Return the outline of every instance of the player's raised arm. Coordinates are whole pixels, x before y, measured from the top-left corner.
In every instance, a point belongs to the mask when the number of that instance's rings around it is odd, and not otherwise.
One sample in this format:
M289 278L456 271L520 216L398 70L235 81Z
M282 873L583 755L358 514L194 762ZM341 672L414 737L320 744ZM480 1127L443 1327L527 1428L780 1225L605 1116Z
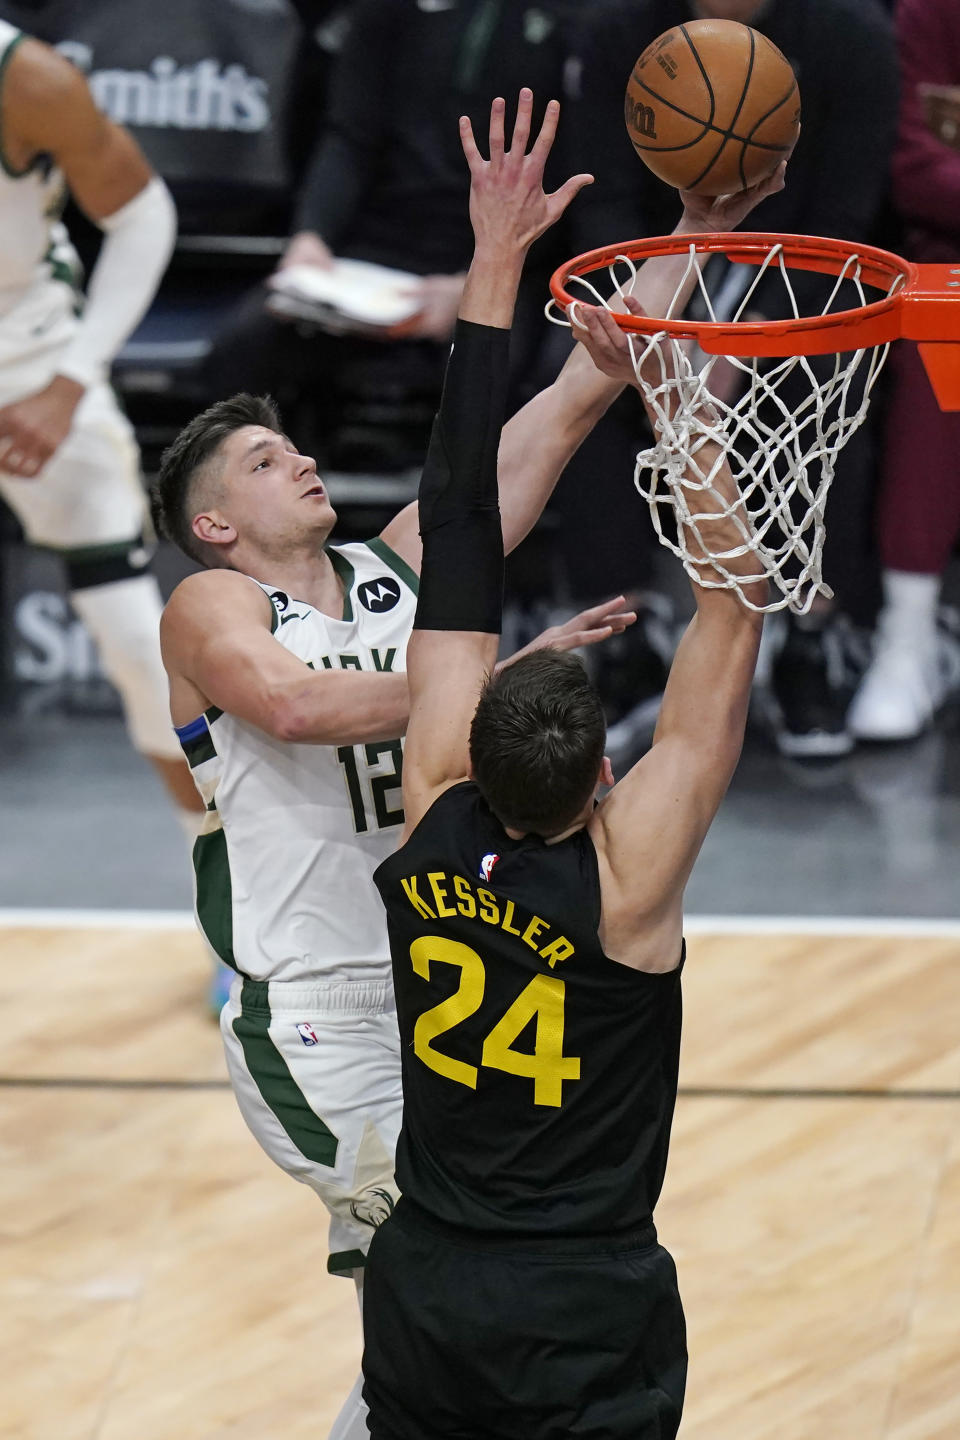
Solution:
M499 459L500 497L505 547L508 553L526 537L540 516L564 468L622 390L622 383L600 373L577 345L554 383L534 397L504 425ZM784 187L785 161L767 181L735 195L707 197L681 191L684 211L675 233L690 234L735 229L763 199ZM675 314L683 311L695 285L695 274L686 254L652 257L638 271L634 294L648 315L665 315L673 301ZM685 290L677 293L688 269Z
M556 380L528 402L504 425L498 460L498 483L505 551L509 554L526 537L538 520L565 466L622 390L625 380L602 374L579 346L575 346ZM734 230L762 200L783 188L786 165L784 161L766 181L736 194L713 198L680 191L684 209L675 234L692 234ZM649 315L665 315L672 302L676 312L682 311L697 281L685 254L648 258L637 274L635 297ZM417 570L420 564L421 552L415 505L410 505L394 518L384 531L384 540ZM677 291L688 269L686 288L678 296Z
M277 642L272 633L273 606L266 593L246 576L227 569L213 569L189 576L179 585L167 605L161 623L161 646L170 686L171 711L175 726L188 723L212 705L282 741L329 745L353 744L392 739L404 732L408 708L406 677L402 674L312 668Z
M480 155L468 118L461 118L461 139L471 174L470 212L476 247L464 290L442 397L420 486L419 508L423 555L416 625L408 650L407 665L411 709L404 772L404 803L409 831L441 791L467 775L469 729L483 680L495 663L501 624L504 550L497 491L497 458L505 405L509 333L524 258L532 242L550 226L589 177L575 176L551 196L542 191L543 168L556 130L559 105L551 100L541 129L528 154L532 93L522 90L509 149L504 136L504 101L497 98L491 107L488 161Z
M591 825L601 869L604 949L613 958L650 970L674 968L680 951L682 894L689 874L735 769L740 754L763 617L748 607L730 590L693 586L697 610L683 637L672 664L652 748L600 804ZM749 522L719 440L707 439L696 454L697 479L710 474L711 484L698 492L699 527L706 543L717 554L741 550ZM577 332L597 365L610 375L634 375L628 341L611 316L596 307L578 307L581 323ZM757 574L757 563L748 548L745 554L724 561L754 605L763 605L767 597L766 580L749 583ZM687 537L691 558L708 561L694 536ZM650 409L651 424L657 426L657 415Z

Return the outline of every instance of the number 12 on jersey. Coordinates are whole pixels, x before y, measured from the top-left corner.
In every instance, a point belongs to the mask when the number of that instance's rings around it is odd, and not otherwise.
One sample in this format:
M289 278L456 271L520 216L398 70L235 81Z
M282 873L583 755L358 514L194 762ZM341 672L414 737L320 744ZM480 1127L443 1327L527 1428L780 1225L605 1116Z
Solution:
M484 1039L480 1065L534 1080L533 1104L559 1107L562 1102L562 1082L580 1079L580 1058L563 1055L565 983L556 976L537 975L533 978ZM436 1049L432 1042L476 1013L483 1000L486 976L482 957L466 944L444 937L423 935L412 943L410 953L413 972L429 980L431 963L453 965L461 970L460 984L453 994L419 1016L414 1029L414 1052L423 1063L442 1076L476 1090L479 1068ZM513 1044L531 1020L536 1020L533 1052L516 1050Z
M402 783L402 742L398 739L355 747L347 745L336 748L337 760L342 767L356 833L365 833L372 828L371 809L376 828L381 829L404 824L404 813L401 806L392 808L387 799L390 791L400 791ZM366 778L369 788L369 810L357 755L357 750L362 750L366 765ZM384 773L371 774L375 767L379 767L383 757L388 757L392 767Z

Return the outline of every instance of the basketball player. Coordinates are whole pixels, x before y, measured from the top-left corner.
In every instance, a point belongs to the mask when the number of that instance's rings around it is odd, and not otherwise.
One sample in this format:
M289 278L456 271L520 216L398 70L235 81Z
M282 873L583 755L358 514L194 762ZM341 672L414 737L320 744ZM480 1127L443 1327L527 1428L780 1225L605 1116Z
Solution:
M421 549L417 505L408 506L373 540L364 544L326 546L336 517L312 459L297 452L268 402L241 395L212 407L188 426L164 458L156 490L156 511L164 531L207 570L183 580L167 605L160 631L175 724L209 811L194 851L199 925L216 953L242 976L220 1018L231 1079L245 1121L269 1156L323 1199L331 1214L329 1270L361 1279L369 1239L396 1202L393 1160L401 1113L400 1059L385 921L372 872L393 849L402 826L400 741L409 713L404 657L416 603ZM623 387L578 350L555 381L505 426L498 455L505 548L513 548L533 526L570 454ZM577 617L549 642L569 647L618 631L632 618L616 600ZM759 193L713 201L688 197L685 229L731 228L758 202ZM687 264L683 255L644 266L637 284L648 310L666 307ZM367 1435L357 1385L332 1433L338 1437ZM551 198L557 214L586 178L578 175ZM542 164L556 123L555 105L536 160ZM528 129L532 101L528 90L519 102ZM465 557L463 583L469 585L472 562Z
M408 657L411 710L403 782L405 841L374 876L387 912L403 1063L404 1115L397 1157L399 1204L372 1241L367 1274L364 1375L372 1440L560 1440L669 1440L679 1427L686 1370L684 1323L672 1258L658 1244L652 1216L663 1178L678 1078L683 889L738 759L763 620L727 591L695 589L697 610L673 661L653 748L598 806L597 787L612 784L601 705L577 657L544 650L493 674L501 616L503 552L496 477L497 438L505 406L505 358L517 284L526 250L556 215L536 180L543 135L527 157L522 111L509 150L504 148L502 102L494 102L488 163L481 159L466 118L460 128L472 176L471 208L476 244L419 497L423 576ZM600 368L621 380L634 378L626 339L609 316L585 307L579 334ZM715 547L736 552L744 532L716 501L716 518L702 521ZM725 464L715 485L731 505L737 494ZM697 460L709 470L720 449L711 441Z
M105 671L119 690L132 743L153 762L191 835L200 814L196 792L170 729L165 679L159 652L160 593L148 567L150 535L134 437L107 383L110 363L151 302L172 251L177 221L170 195L128 133L99 114L83 76L55 51L0 20L0 107L2 114L0 193L0 494L18 517L29 542L61 553L66 564L71 603L97 641ZM84 302L78 289L79 263L59 218L67 191L105 234Z

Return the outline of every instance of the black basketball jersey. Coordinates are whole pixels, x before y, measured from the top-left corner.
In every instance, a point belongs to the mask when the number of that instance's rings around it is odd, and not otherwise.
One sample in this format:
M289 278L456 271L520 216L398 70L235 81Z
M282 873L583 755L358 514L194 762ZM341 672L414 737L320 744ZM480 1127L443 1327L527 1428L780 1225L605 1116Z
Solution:
M479 1231L545 1235L605 1235L634 1230L649 1221L662 1185L677 1087L681 1018L680 968L665 974L645 974L609 960L599 944L600 892L596 852L585 830L551 846L538 837L509 838L473 783L462 783L441 794L403 847L379 866L374 877L386 906L403 1056L404 1114L396 1167L400 1191L447 1224Z

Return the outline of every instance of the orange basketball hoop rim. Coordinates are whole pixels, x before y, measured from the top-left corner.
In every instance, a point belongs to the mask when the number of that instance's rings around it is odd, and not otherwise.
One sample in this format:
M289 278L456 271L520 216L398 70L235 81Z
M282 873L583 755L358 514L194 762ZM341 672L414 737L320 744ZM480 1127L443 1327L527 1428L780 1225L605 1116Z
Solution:
M636 264L655 256L694 252L698 255L723 253L732 263L791 270L813 271L859 281L863 285L885 292L881 298L857 307L825 314L770 321L705 321L637 316L614 311L616 321L626 332L694 338L705 353L753 357L832 354L877 347L901 338L916 341L942 410L960 410L960 265L915 264L883 249L825 237L733 232L671 235L607 246L579 255L556 270L549 285L556 304L564 310L583 296L570 293L569 282L624 259Z

